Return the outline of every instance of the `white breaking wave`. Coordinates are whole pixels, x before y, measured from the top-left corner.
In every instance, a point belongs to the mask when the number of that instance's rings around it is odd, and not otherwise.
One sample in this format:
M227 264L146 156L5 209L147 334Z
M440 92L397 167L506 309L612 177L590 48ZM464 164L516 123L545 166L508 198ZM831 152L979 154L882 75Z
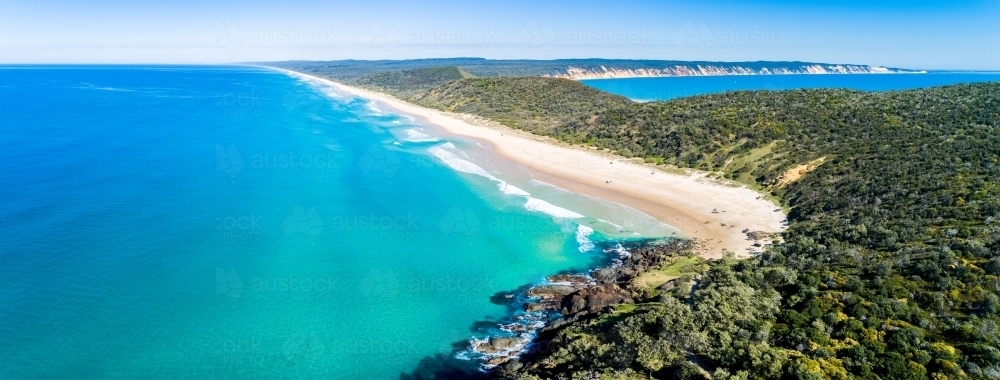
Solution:
M575 219L584 217L582 215L574 212L551 204L543 200L531 197L528 198L524 206L527 210L540 212L559 218Z
M432 147L428 151L442 161L448 166L455 170L466 173L482 176L495 181L499 181L498 179L484 170L484 169L473 163L460 158L455 154L438 147Z
M581 252L587 252L595 248L594 242L590 240L589 237L594 231L593 229L582 225L578 225L576 236L576 240L579 246L578 249Z
M432 136L417 131L414 129L408 129L405 131L407 134L407 140L413 142L429 142L440 141L440 139L431 137Z
M323 94L330 98L335 98L340 99L344 97L342 96L336 92L336 90L332 88L327 86L328 87L321 87L320 89ZM320 86L322 84L316 83L312 83L316 86Z
M528 197L531 194L519 188L509 184L501 180L499 186L500 190L505 194L522 196Z
M381 116L382 112L378 107L377 108L373 102L370 102L366 103L366 108L367 108L374 113Z
M407 129L405 132L407 133L408 137L416 139L423 139L430 138L430 136L426 134L419 132L414 129Z

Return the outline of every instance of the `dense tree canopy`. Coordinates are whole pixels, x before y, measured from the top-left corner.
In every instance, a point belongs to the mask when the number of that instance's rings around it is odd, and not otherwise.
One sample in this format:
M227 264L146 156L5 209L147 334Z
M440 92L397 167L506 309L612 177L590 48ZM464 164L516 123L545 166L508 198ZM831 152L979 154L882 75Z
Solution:
M715 379L943 379L1000 377L1000 221L1000 83L985 83L877 93L842 90L747 91L694 97L664 102L636 103L570 81L541 78L469 78L438 84L414 93L387 86L380 88L426 106L480 115L506 124L573 143L588 144L652 162L710 171L770 193L790 209L789 226L781 243L757 257L741 261L726 259L712 263L697 281L687 279L694 292L671 291L641 298L634 308L565 325L551 336L555 348L516 371L496 375L515 378L649 378L703 378L709 372ZM787 176L797 168L806 168L801 178Z

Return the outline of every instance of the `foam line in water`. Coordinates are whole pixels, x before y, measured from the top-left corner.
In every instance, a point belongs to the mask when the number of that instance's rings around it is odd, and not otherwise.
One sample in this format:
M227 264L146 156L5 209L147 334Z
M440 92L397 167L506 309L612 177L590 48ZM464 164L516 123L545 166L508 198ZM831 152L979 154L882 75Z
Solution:
M506 194L513 195L523 196L527 197L531 194L519 188L509 184L501 180L499 184L499 187L502 192Z
M524 206L527 210L541 212L557 218L563 218L570 219L583 218L583 215L577 213L560 207L539 199L531 197L528 198Z
M593 234L594 230L590 228L583 225L578 225L576 236L576 240L579 246L578 249L581 252L587 252L595 248L595 244L593 242L589 237Z
M419 132L414 129L407 129L405 131L407 135L406 141L417 142L431 142L440 141L440 139L432 137L429 135Z
M604 223L611 225L619 229L619 230L623 230L626 229L622 226L611 222L606 220L600 219L598 218L597 220Z
M499 181L498 179L484 170L484 169L473 163L460 158L453 153L437 147L433 147L429 149L430 153L442 161L448 166L455 170L466 173L478 175L495 181Z

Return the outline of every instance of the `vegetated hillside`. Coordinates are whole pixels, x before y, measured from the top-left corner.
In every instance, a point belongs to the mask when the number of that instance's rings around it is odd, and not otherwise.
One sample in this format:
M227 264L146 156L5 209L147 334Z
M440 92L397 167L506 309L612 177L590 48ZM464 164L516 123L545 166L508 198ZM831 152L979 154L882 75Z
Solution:
M420 68L405 70L373 73L364 75L347 82L349 84L367 88L382 89L391 89L399 95L405 94L411 94L415 92L425 90L434 86L474 76L455 66L445 66L441 67Z
M425 106L449 111L479 115L505 124L512 127L520 128L537 133L550 135L555 132L551 128L572 120L594 114L595 110L605 108L628 108L634 103L623 97L597 90L567 79L515 77L503 78L472 78L440 85L418 94L408 94L395 93L405 99Z
M842 90L817 90L732 92L663 102L633 103L586 92L581 85L554 79L499 79L467 79L435 87L414 100L426 105L496 118L509 113L518 119L504 122L571 142L585 143L663 163L715 171L771 192L790 208L790 223L782 244L754 259L714 262L697 283L691 278L674 279L669 286L694 292L659 289L635 296L639 305L583 317L542 335L544 350L508 364L495 376L519 378L609 375L615 378L700 378L699 363L716 378L897 379L993 378L1000 375L1000 297L1000 197L1000 83L960 85L918 90L872 93Z

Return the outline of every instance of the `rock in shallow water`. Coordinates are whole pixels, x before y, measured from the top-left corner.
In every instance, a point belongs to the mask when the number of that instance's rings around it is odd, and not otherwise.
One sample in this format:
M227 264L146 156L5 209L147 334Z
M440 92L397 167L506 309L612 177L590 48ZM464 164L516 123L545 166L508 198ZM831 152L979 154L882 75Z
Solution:
M527 294L532 297L539 297L543 299L559 299L580 289L577 287L566 285L544 285L529 289Z
M550 276L547 279L548 282L555 284L566 284L574 286L588 285L592 282L591 278L585 275L579 274L562 274L558 275Z
M485 354L493 354L513 351L521 342L521 338L511 337L492 337L487 341L478 343L474 348L478 351Z

